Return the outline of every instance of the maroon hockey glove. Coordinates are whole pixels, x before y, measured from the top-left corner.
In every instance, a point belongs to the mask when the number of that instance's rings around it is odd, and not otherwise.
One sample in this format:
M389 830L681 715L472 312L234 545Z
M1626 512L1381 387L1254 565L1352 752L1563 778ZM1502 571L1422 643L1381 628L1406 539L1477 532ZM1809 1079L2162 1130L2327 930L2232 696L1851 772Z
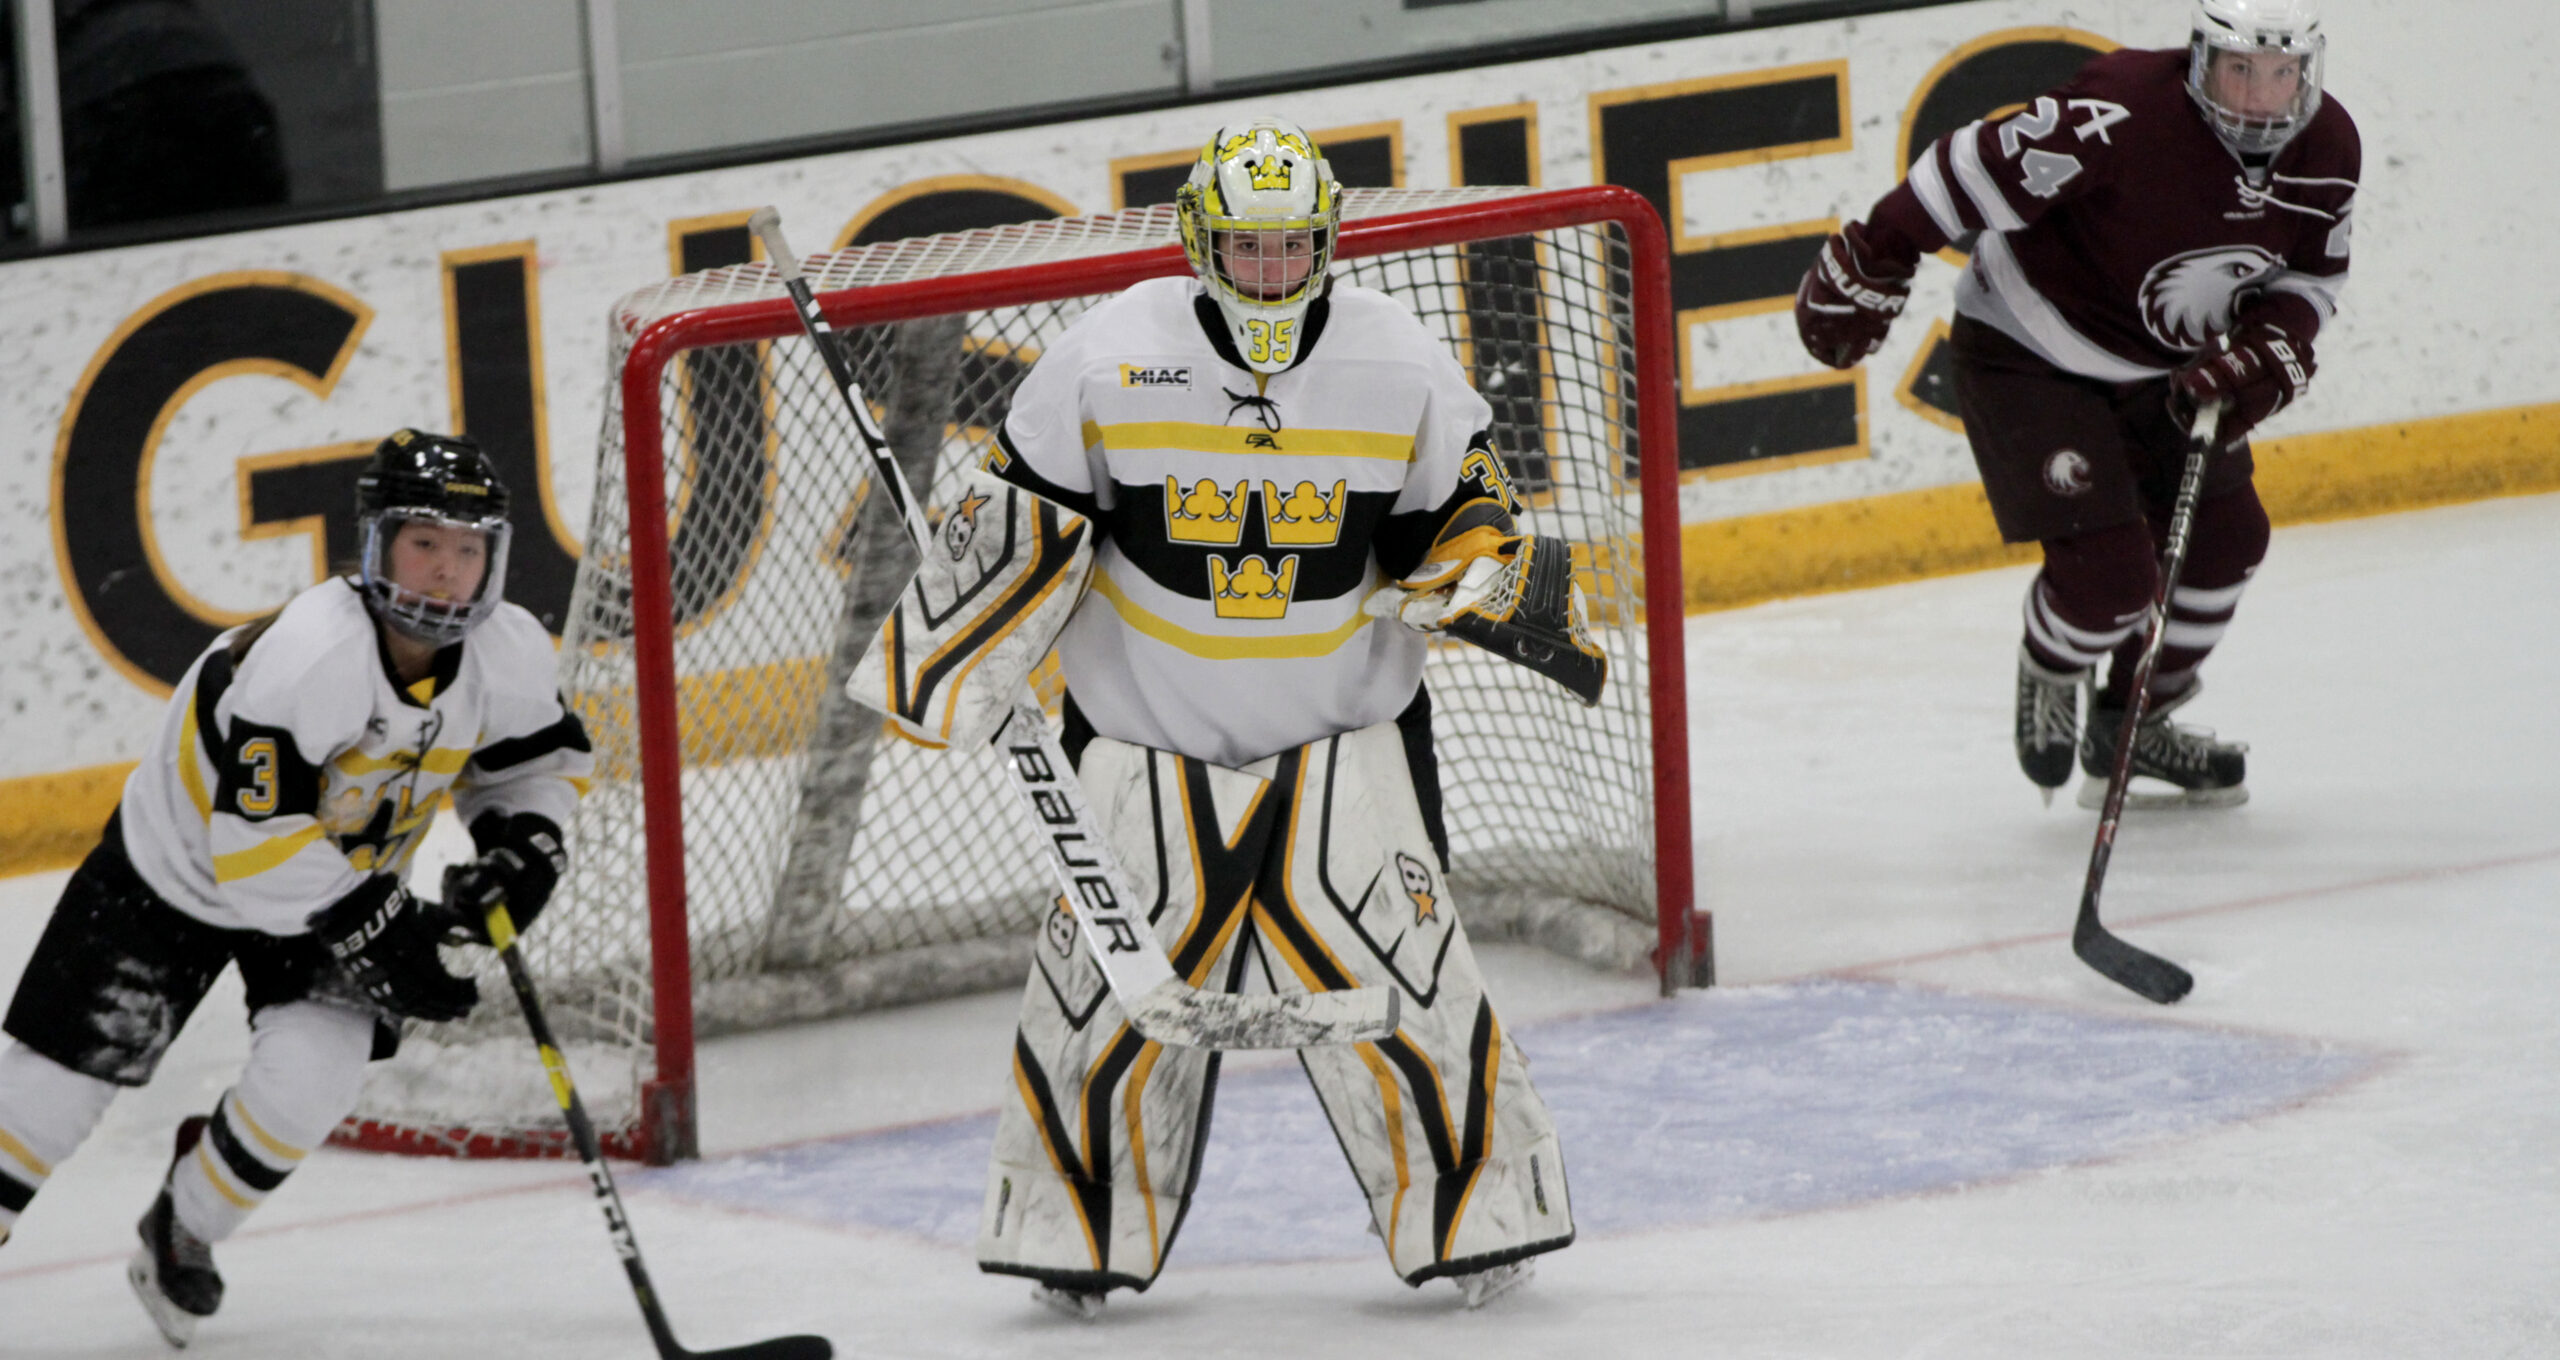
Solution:
M1800 285L1795 302L1795 315L1801 339L1811 356L1835 370L1851 367L1876 351L1906 304L1913 268L1905 264L1898 270L1882 261L1859 224L1853 222L1828 239Z
M310 917L312 933L371 1002L394 1015L433 1021L455 1021L469 1014L479 998L476 982L447 973L436 950L440 926L435 914L408 892L395 876L374 875L337 902Z
M2238 443L2255 425L2289 405L2308 385L2316 366L2310 345L2279 325L2245 321L2217 339L2196 361L2172 374L2170 409L2183 426L2191 422L2195 411L2216 401L2225 405L2217 436L2225 447Z
M442 881L443 907L450 917L448 939L457 934L472 943L490 945L485 918L490 907L504 902L518 933L526 931L541 912L567 865L560 828L539 814L487 812L472 822L471 833L482 853L476 859L446 868Z

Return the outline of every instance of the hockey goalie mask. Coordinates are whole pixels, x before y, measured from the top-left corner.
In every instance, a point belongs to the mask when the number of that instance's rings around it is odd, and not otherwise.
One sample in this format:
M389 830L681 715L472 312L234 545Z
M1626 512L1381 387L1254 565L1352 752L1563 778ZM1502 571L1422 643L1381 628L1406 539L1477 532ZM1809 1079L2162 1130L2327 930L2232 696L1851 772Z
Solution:
M460 640L502 603L510 528L507 518L509 495L485 453L468 438L402 429L379 443L357 483L360 587L372 613L387 626L411 638L441 646ZM484 569L476 590L466 599L447 598L400 584L393 569L393 550L402 528L421 523L477 532L485 544Z
M2222 142L2241 155L2270 155L2280 150L2310 122L2319 109L2325 41L2314 0L2196 0L2190 48L2189 93Z
M1221 128L1204 146L1186 184L1176 194L1177 214L1186 255L1226 322L1236 351L1255 372L1274 374L1299 358L1302 320L1311 302L1324 291L1341 215L1341 188L1312 139L1292 122L1262 116L1242 125Z

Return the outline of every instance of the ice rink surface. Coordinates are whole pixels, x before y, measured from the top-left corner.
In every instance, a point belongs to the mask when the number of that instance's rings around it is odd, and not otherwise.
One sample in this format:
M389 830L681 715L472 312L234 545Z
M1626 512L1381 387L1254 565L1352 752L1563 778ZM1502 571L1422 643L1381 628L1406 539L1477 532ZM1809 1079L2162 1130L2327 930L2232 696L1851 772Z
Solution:
M2128 815L2105 896L2117 929L2195 970L2194 996L2154 1008L2079 966L2066 947L2095 814L2041 804L2014 767L2006 729L2023 568L1693 618L1689 651L1701 895L1715 913L1723 987L1660 1003L1648 978L1609 976L1511 945L1479 951L1561 1128L1582 1235L1526 1288L1469 1314L1446 1284L1410 1291L1389 1275L1306 1087L1285 1057L1230 1062L1197 1204L1160 1282L1083 1325L1031 1305L1024 1282L978 1275L968 1250L1015 999L985 995L705 1046L704 1162L623 1176L637 1231L681 1337L696 1348L815 1330L851 1357L1523 1356L1950 1357L2516 1357L2560 1354L2560 724L2560 497L2534 497L2282 531L2188 718L2250 741L2252 803L2235 811ZM190 1354L217 1357L628 1357L650 1349L575 1164L452 1164L321 1150L220 1258L231 1293ZM125 1096L0 1247L0 1357L150 1356L164 1350L120 1276L177 1118L209 1107L246 1052L236 981L225 980L148 1089ZM65 874L0 880L0 984L15 979Z

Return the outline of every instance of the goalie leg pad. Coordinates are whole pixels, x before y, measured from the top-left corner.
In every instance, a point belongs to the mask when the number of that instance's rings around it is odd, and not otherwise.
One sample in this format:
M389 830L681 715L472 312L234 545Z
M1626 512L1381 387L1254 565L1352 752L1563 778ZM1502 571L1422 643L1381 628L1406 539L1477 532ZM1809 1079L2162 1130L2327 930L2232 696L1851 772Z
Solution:
M1031 672L1046 655L1080 597L1092 560L1092 526L1071 512L980 470L962 477L959 497L947 506L919 566L846 684L849 698L887 714L899 733L932 747L985 744L1004 722Z
M1156 1045L1133 1031L1063 907L1054 903L1033 952L984 1200L977 1254L981 1268L1075 1290L1148 1287L1162 1267L1193 1192L1218 1066L1216 1052ZM1252 887L1280 811L1266 780L1101 737L1085 748L1079 772L1097 821L1119 856L1177 973L1194 985L1233 984Z
M1574 1237L1569 1197L1555 1130L1522 1056L1491 1007L1418 808L1403 743L1394 726L1383 724L1312 744L1284 760L1280 782L1290 782L1295 813L1255 907L1255 925L1271 955L1293 976L1274 979L1275 988L1392 985L1406 996L1398 1034L1380 1043L1304 1050L1300 1056L1361 1187L1397 1275L1414 1284L1560 1248Z

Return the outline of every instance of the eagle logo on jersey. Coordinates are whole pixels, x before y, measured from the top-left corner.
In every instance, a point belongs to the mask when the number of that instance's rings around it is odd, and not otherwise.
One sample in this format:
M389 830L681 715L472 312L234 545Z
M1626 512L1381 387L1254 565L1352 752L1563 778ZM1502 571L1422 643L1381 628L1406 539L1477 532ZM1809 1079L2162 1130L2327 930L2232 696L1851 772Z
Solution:
M1296 554L1283 555L1276 573L1262 555L1252 553L1231 567L1224 559L1213 556L1208 559L1215 615L1220 618L1277 619L1285 616L1293 589L1299 560Z
M1347 480L1338 479L1329 495L1313 481L1302 481L1284 495L1278 483L1267 479L1262 482L1266 541L1275 546L1332 546L1338 541L1347 498Z
M1202 478L1187 491L1181 488L1177 478L1169 473L1165 480L1165 506L1168 538L1173 542L1234 547L1240 540L1250 482L1240 479L1231 491L1222 491L1212 478Z
M2163 260L2148 272L2138 292L2143 321L2152 336L2164 347L2185 352L2198 351L2230 326L2237 299L2280 269L2283 263L2271 252L2249 244L2192 250Z
M1402 887L1415 907L1415 926L1419 927L1436 919L1439 905L1432 876L1427 866L1409 854L1396 852L1395 862Z

